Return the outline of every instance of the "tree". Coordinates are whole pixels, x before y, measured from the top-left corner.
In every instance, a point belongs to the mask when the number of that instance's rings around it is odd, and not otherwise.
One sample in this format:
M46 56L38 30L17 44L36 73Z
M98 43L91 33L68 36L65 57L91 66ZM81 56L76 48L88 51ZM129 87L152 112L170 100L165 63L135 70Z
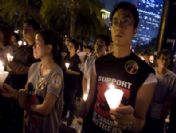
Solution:
M32 16L37 19L40 20L41 20L40 14L39 13L41 5L41 1L39 0L7 0L9 1L5 0L1 0L0 11L1 9L0 15L3 19L11 25L16 25L16 24L21 22L24 18L28 16Z
M50 28L58 32L62 36L66 34L71 36L72 37L83 39L87 39L93 36L95 36L103 30L105 29L103 23L100 10L101 9L103 8L103 4L97 0L53 0L55 1L47 0L0 0L2 4L0 4L0 16L4 19L11 25L15 25L22 21L26 17L31 16L38 20L45 28Z

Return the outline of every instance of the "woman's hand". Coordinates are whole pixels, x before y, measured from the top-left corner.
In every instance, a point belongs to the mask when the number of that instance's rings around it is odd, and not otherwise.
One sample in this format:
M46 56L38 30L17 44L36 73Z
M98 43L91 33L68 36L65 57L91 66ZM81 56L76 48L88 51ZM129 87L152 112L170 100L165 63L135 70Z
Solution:
M0 89L0 94L5 97L10 97L8 98L12 97L10 98L16 98L17 100L18 96L18 91L13 88L9 85L5 83L4 83Z
M122 106L119 107L115 110L111 110L110 113L112 119L117 123L119 128L124 129L131 130L135 125L134 109L133 107L129 105L127 106L120 105Z

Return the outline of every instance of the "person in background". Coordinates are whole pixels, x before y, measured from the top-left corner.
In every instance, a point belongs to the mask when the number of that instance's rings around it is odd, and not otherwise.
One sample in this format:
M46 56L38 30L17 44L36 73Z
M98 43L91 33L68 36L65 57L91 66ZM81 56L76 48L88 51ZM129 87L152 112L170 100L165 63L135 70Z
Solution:
M6 83L12 86L13 88L18 90L19 89L24 88L27 81L28 71L32 63L36 62L36 59L34 59L33 54L33 50L32 48L35 43L35 38L36 32L40 29L40 25L37 21L32 18L28 18L24 20L22 27L22 33L23 39L27 44L28 45L23 45L17 48L13 49L11 55L14 57L12 61L8 61L6 57L6 59L5 64L8 66L9 74L5 82ZM15 133L20 133L22 132L23 124L23 111L16 102L15 100L10 100L8 104L9 104L10 108L5 113L3 116L5 120L6 122L7 120L7 126L5 123L3 127L7 127L5 131L7 131ZM3 54L6 55L6 53ZM5 98L8 99L10 98Z
M15 56L14 57L13 61L9 62L6 63L11 70L8 78L7 79L7 83L9 83L15 88L24 88L25 82L26 84L28 70L29 70L30 65L36 61L33 56L32 52L32 48L35 42L35 35L38 30L40 30L40 24L35 20L31 18L28 18L24 20L23 25L23 29L22 34L23 32L23 40L26 41L27 45L23 45L18 48L18 51L15 52L13 56Z
M20 41L20 35L17 33L12 33L10 40L12 46L13 45L18 46L18 44L19 46L18 41Z
M115 132L117 133L136 132L140 132L143 128L145 121L146 116L155 88L157 82L155 74L153 69L149 66L136 55L131 51L131 47L132 39L136 32L139 19L137 8L133 4L126 2L121 2L115 6L113 11L112 11L110 19L112 23L111 28L111 35L114 48L112 53L97 59L93 68L91 72L90 87L88 97L84 105L84 119L83 124L82 133L111 133ZM116 88L121 89L124 93L121 104L117 109L111 110L106 101L104 94L109 88L110 83Z
M7 46L10 45L10 37L12 33L10 27L5 25L0 25L0 53L4 48L5 47Z
M84 71L84 67L85 61L86 61L88 57L92 55L94 50L93 49L92 47L86 44L84 46L83 44L83 49L82 53L83 53L81 64L81 71L83 72Z
M143 53L143 57L145 62L152 67L154 67L154 65L150 60L151 55L152 55L149 49L145 49Z
M14 131L15 126L14 125L14 121L12 117L12 111L11 111L13 104L11 104L11 99L2 97L1 95L0 98L0 132L4 132L9 133L13 131ZM0 59L4 64L6 70L5 59L6 61L6 55L5 50L6 52L6 47L10 46L10 42L11 30L8 26L1 25L0 28Z
M33 45L33 54L35 58L41 60L37 63L32 64L29 70L27 83L25 89L16 90L7 84L4 84L0 90L0 94L6 97L11 97L17 100L19 104L26 112L24 116L25 121L24 122L24 133L59 133L59 127L61 123L61 117L63 105L63 73L61 67L57 63L61 61L61 56L59 56L58 45L58 38L55 32L48 30L42 30L37 32L35 38L35 45Z
M71 38L66 35L65 35L63 39L63 49L61 54L62 56L63 61L65 57L69 54L68 47L69 42Z
M167 115L169 115L170 107L173 100L172 100L174 92L176 89L176 76L173 72L168 69L168 67L170 63L170 54L169 50L164 49L160 51L159 51L156 57L156 65L155 70L158 82L156 89L154 93L153 97L149 110L149 116L147 121L146 133L164 133L164 125Z
M85 60L90 56L92 55L94 51L93 47L88 45L84 45L84 51L86 52L86 56L84 60Z
M113 51L113 44L112 41L108 47L108 49L107 53L112 53Z
M174 89L172 103L171 104L170 111L169 124L168 123L169 127L167 128L169 128L168 132L171 133L175 133L176 131L176 125L175 127L176 123L176 118L175 120L176 116L176 89Z
M84 62L83 74L83 78L82 82L83 88L83 93L86 99L86 97L89 91L89 87L90 81L91 76L89 71L91 70L93 65L95 62L95 60L101 57L106 55L107 53L106 54L109 44L110 46L110 38L107 36L103 34L100 34L100 36L99 34L95 40L94 47L94 53L86 59L85 64Z
M10 44L10 37L12 34L10 27L6 25L0 25L0 56L1 62L2 60L5 64L5 61L6 55L4 54L5 48L9 46Z
M81 83L81 80L82 74L79 67L81 63L79 56L77 54L78 46L79 48L77 41L73 39L70 39L68 46L68 49L69 53L65 58L63 62L64 78L64 104L63 115L63 119L65 119L66 117L67 125L71 125L72 122L75 116L76 110L76 96L78 92L82 90L82 87L80 87ZM69 63L70 64L68 68L66 68L65 63ZM69 116L67 119L67 115L69 111Z

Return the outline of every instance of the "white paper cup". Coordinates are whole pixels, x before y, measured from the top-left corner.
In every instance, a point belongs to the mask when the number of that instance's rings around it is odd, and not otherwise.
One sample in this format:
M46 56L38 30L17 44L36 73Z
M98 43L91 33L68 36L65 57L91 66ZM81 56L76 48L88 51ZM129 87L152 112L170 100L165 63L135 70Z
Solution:
M105 95L104 93L107 102L111 110L114 110L119 107L120 104L123 96L123 91L119 89L113 88L109 89L105 92Z
M9 73L10 72L4 71L0 71L0 85L2 85L7 77Z

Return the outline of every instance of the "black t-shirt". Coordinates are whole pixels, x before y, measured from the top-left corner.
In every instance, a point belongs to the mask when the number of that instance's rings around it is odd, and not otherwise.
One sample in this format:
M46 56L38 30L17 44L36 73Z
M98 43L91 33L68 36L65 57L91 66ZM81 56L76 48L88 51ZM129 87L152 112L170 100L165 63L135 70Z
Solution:
M79 66L81 62L78 55L76 54L72 57L66 56L66 57L63 63L64 77L65 89L66 90L70 91L73 90L78 90L79 88L78 89L79 85L77 84L80 84L80 75L70 74L66 72L65 64L64 63L68 62L69 64L70 62L70 65L68 69L73 70L71 71L75 71L81 73Z
M86 133L94 132L99 133L117 133L121 132L121 131L110 118L109 111L110 110L105 98L104 94L107 89L109 88L109 84L112 84L117 88L121 89L124 93L122 101L122 103L128 105L132 105L134 108L134 104L136 97L137 92L139 88L144 82L150 73L154 73L154 70L148 65L133 53L132 52L129 56L122 58L116 58L111 54L107 55L98 59L97 60L95 64L96 66L97 80L96 89L96 93L94 99L93 105L87 116L84 120L83 128L83 132Z

